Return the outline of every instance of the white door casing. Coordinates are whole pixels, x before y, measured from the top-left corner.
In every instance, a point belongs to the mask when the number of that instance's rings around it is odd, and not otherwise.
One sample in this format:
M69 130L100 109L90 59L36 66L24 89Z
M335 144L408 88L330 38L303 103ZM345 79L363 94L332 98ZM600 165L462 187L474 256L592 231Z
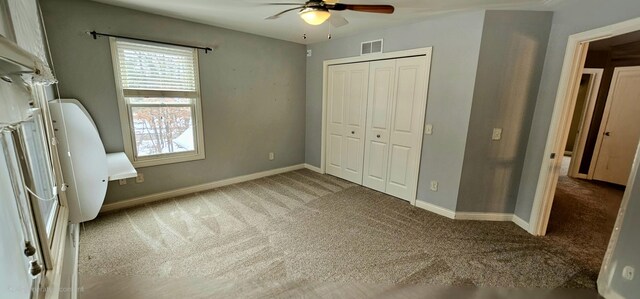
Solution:
M384 193L386 189L389 143L389 128L391 121L391 111L394 91L396 60L371 61L369 76L370 80L368 96L366 129L364 162L363 185L370 188Z
M426 111L427 85L427 66L424 57L399 58L396 62L396 70L394 96L392 103L389 148L388 175L386 193L410 201L415 199L422 143L422 137L424 126L424 118Z
M626 186L640 136L640 123L636 120L640 112L640 67L619 67L614 70L613 77L607 100L594 155L596 161L593 179Z
M329 66L328 71L328 112L327 135L327 173L359 184L362 182L363 159L368 80L369 62Z

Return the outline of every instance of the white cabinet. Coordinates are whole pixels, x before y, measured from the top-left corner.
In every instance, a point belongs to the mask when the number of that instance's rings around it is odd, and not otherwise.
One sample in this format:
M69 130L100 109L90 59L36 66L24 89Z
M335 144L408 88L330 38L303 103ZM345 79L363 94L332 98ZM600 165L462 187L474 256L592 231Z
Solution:
M382 60L369 62L328 66L327 103L327 155L325 168L327 173L412 202L415 198L420 158L426 106L428 71L427 59L423 56Z

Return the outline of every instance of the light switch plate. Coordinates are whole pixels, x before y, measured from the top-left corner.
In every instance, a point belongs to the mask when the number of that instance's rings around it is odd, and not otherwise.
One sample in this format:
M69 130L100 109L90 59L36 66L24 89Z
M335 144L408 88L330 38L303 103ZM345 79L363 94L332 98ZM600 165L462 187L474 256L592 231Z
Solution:
M431 191L437 191L438 189L438 182L436 181L431 181L430 188Z
M274 160L275 158L275 154L272 152L270 152L269 155L269 160Z
M492 140L501 140L502 128L494 128L493 131L492 136Z
M424 130L424 134L427 135L432 135L433 131L433 125L431 124L426 124Z

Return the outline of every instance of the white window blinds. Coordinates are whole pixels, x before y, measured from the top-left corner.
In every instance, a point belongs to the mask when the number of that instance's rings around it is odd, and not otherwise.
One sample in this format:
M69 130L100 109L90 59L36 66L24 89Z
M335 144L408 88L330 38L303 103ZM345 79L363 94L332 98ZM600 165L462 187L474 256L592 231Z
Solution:
M23 76L23 80L30 84L49 85L57 82L52 73L48 65L47 56L45 49L39 12L36 0L7 0L11 22L15 37L15 41L18 46L36 57L33 58L33 68L38 69L37 73Z
M116 44L121 83L122 89L135 90L179 91L188 92L196 92L195 62L194 57L196 55L193 49L178 47L159 46L123 40L117 40Z
M47 61L47 57L43 41L43 38L39 15L36 0L9 0L8 4L17 44L22 48L41 59L45 66L48 66Z

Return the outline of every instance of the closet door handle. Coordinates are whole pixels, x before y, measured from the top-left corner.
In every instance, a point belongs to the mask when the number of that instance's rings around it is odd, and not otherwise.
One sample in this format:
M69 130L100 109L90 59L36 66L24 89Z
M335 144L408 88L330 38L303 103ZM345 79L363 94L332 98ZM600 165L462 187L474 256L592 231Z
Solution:
M351 134L355 134L355 131L351 131Z
M605 132L604 135L606 136L610 136L610 132Z
M377 134L377 138L380 138L382 136L379 134Z

